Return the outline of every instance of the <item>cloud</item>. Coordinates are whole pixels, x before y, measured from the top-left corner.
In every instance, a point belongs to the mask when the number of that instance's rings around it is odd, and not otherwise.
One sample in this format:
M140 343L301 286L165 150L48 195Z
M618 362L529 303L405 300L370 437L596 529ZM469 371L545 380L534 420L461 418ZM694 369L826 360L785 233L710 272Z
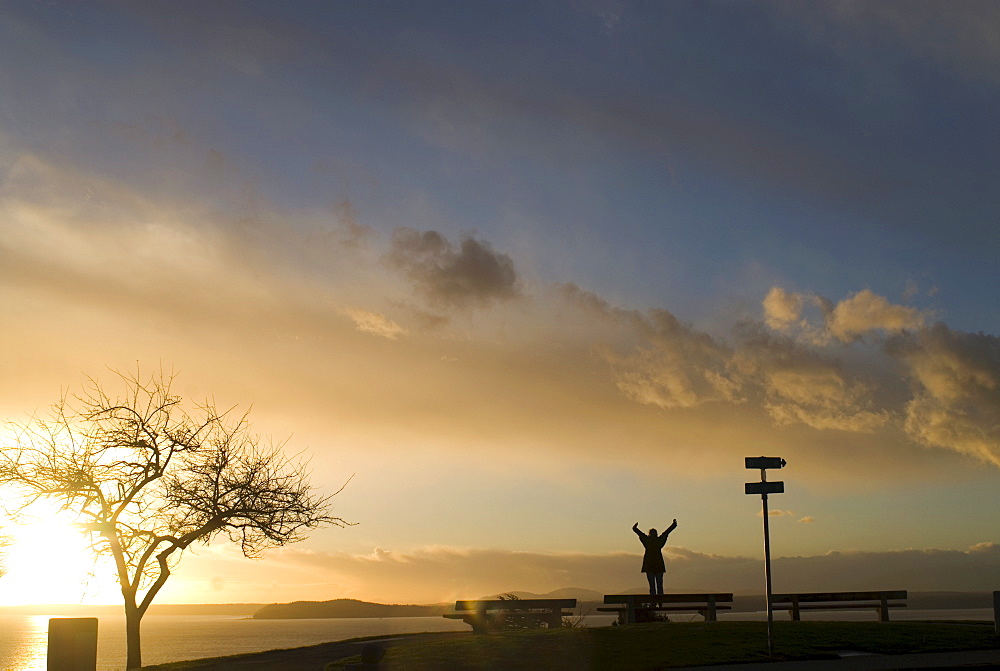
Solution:
M827 325L830 332L840 341L847 342L858 339L868 332L875 331L895 332L918 329L924 324L924 315L914 308L889 303L885 298L865 289L837 303L829 317Z
M827 298L812 294L789 292L777 286L771 288L762 302L764 322L772 330L791 335L803 343L814 345L825 345L834 340L845 343L853 342L873 333L891 334L923 327L930 313L910 307L891 303L885 298L866 288L836 303ZM819 315L807 315L806 306L819 310Z
M352 319L359 331L394 340L400 335L406 332L401 326L384 315L378 313L360 309L352 309L347 312Z
M914 397L906 405L905 429L915 439L927 445L952 449L1000 466L1000 338L988 334L953 331L940 322L916 333L899 336L888 343L887 351L907 364Z
M798 522L801 523L807 524L811 524L815 522L815 518L812 516L806 516L799 519Z
M393 234L387 260L390 266L402 271L413 283L416 289L434 304L454 308L481 307L497 301L510 300L521 295L517 275L513 261L508 255L495 252L487 242L465 237L457 248L440 233L432 230L421 232L403 227Z
M941 325L929 330L923 326L927 313L892 303L866 288L836 303L821 296L793 293L773 286L763 301L764 321L744 321L733 329L734 343L728 344L681 322L667 310L636 311L617 308L601 297L570 283L559 286L560 299L609 329L592 348L599 358L610 365L615 385L630 400L668 410L689 410L714 403L719 414L739 405L764 412L777 427L800 425L817 430L888 436L904 435L926 444L955 450L997 464L1000 415L997 392L1000 381L1000 360L992 336L957 336ZM899 359L909 364L915 392L907 399L900 379ZM888 358L876 347L890 341L895 343ZM880 364L872 366L873 357L882 357Z
M681 322L667 310L634 311L616 308L600 297L571 283L560 287L564 298L584 311L619 326L627 334L623 342L605 344L597 350L612 367L618 388L632 400L665 408L693 408L708 402L742 403L755 398L777 425L803 424L821 430L831 429L872 433L890 421L889 411L875 407L874 394L877 383L787 336L768 331L761 323L745 322L735 328L736 345L728 345ZM801 332L818 333L803 320L803 306L808 303L830 313L826 299L789 293L775 286L764 299L765 323L786 332L795 323ZM829 338L809 338L810 343L829 342Z
M622 327L626 337L624 343L603 345L597 349L603 359L611 365L619 389L628 397L638 402L665 408L692 408L712 401L735 400L736 386L727 378L726 367L732 352L710 336L682 323L668 310L655 309L644 312L615 308L598 296L573 284L565 284L560 288L564 299L593 315Z
M932 451L916 449L919 444L940 447L996 464L996 444L991 337L924 328L885 331L918 320L868 291L838 303L773 287L765 298L761 321L735 325L726 338L703 331L666 309L627 310L569 282L525 301L513 260L479 239L453 244L438 233L405 229L389 242L363 226L345 203L334 211L278 213L261 205L250 218L237 220L25 154L11 164L0 187L0 253L0 294L13 315L0 334L10 376L22 381L0 404L16 413L51 400L50 395L85 372L159 361L179 367L200 389L266 408L299 435L307 424L319 435L337 435L394 450L421 435L447 450L471 444L531 446L532 453L570 454L642 464L670 444L690 472L710 472L733 457L737 445L792 451L807 443L815 479L831 478L845 443L835 432L851 431L851 449L872 451L882 465L904 463L914 473L940 462ZM436 307L466 307L512 299L508 310L497 310L458 330L443 316L407 304L398 297L416 288ZM823 329L840 306L846 333L872 327L863 338L842 342ZM628 434L628 448L609 457L607 447ZM386 249L406 279L385 269ZM898 347L881 351L883 332ZM334 419L326 410L332 401L340 410ZM803 337L810 328L825 338Z
M783 331L800 320L802 316L803 298L801 294L789 292L776 286L771 288L762 303L764 310L766 326L776 330Z
M768 516L775 517L793 516L796 514L792 511L788 510L773 509L768 510ZM757 514L758 517L763 517L763 511L759 511Z
M357 219L357 213L352 203L348 200L342 200L334 206L334 214L340 234L340 243L345 247L353 249L362 249L369 245L375 236L374 230L370 227L359 223Z
M769 332L754 323L744 323L736 330L740 345L732 364L743 384L756 386L763 392L763 406L778 425L801 423L816 429L835 429L871 433L886 423L890 417L886 411L873 409L872 390L873 384L847 372L839 363L799 344L791 338Z

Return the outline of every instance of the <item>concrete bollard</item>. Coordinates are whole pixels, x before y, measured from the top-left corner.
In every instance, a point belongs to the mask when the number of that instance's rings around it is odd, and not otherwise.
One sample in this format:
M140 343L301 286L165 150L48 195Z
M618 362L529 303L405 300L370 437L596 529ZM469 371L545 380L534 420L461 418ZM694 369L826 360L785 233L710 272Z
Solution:
M98 618L50 618L48 628L47 671L96 671Z

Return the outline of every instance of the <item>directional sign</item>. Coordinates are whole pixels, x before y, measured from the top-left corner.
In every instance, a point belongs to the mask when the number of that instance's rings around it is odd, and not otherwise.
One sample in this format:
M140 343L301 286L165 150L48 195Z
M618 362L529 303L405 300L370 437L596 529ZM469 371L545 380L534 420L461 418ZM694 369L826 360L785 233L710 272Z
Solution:
M750 469L780 469L786 465L786 461L779 457L762 457L745 457L745 468Z
M763 495L768 494L784 493L784 485L783 481L766 481L760 482L745 483L745 491L746 495L757 494Z

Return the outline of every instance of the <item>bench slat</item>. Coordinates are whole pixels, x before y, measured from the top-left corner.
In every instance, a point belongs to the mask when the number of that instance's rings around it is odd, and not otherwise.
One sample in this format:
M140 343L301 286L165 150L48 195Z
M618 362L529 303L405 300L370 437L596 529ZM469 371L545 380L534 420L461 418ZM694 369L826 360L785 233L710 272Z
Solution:
M727 606L719 606L718 602L733 602L733 593L677 593L652 595L651 594L604 595L604 604L621 605L617 610L622 614L625 624L634 624L636 620L636 612L641 611L694 611L703 615L706 621L717 621L717 610L731 608ZM664 604L675 604L670 606Z
M455 610L471 611L482 610L538 609L576 608L577 599L520 599L518 600L464 600L456 601Z
M803 604L799 606L799 610L833 610L856 609L882 609L882 604L875 602L871 603L817 604ZM907 604L889 602L885 606L891 608L907 607ZM786 608L775 608L778 610L786 610Z
M667 606L645 607L636 607L634 611L699 611L708 609L707 605L693 605L689 606ZM598 607L596 610L600 611L621 613L627 609L624 605L617 607ZM716 606L716 610L731 610L732 606L721 606Z
M707 603L712 597L717 602L733 602L733 593L697 594L689 594L674 593L654 595L644 594L604 595L604 604L648 603L683 603L694 602Z
M791 602L795 597L800 603L809 602L840 601L880 600L884 598L897 600L907 598L907 590L897 590L893 591L842 592L824 593L796 593L772 594L772 603L781 602Z

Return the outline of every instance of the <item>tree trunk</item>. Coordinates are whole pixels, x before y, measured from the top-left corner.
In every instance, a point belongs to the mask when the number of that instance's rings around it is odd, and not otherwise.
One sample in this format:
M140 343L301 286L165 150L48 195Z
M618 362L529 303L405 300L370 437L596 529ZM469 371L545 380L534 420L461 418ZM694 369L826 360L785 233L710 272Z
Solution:
M127 658L126 669L130 671L141 669L142 664L141 659L141 650L140 631L141 615L137 608L126 606L125 610L126 620L126 630Z

